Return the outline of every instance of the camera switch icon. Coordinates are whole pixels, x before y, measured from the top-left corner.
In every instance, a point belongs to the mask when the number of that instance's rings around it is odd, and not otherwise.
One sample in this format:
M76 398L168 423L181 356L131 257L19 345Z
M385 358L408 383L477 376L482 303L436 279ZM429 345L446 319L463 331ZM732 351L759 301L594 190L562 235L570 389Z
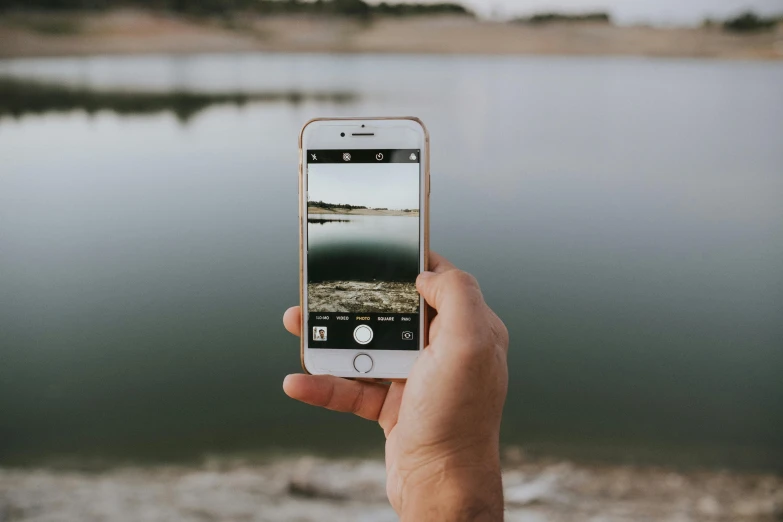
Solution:
M413 340L414 337L413 332L407 331L403 331L402 334L402 339L405 340Z

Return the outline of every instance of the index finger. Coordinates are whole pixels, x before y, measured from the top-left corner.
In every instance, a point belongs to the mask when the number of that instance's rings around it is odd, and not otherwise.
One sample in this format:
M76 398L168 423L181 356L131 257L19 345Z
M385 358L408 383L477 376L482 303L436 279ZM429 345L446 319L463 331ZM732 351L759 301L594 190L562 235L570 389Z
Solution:
M336 411L353 413L363 418L375 421L379 420L390 386L378 383L371 383L340 378L329 375L313 375L293 374L287 376L283 383L284 392L290 397L308 404L325 408Z

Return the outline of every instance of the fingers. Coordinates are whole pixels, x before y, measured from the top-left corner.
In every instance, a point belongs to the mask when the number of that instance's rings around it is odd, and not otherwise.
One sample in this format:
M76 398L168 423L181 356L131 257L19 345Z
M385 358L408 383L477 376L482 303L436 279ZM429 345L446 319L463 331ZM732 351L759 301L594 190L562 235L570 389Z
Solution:
M369 420L378 421L389 389L387 385L349 380L327 375L313 375L293 374L286 377L283 384L283 389L288 396L311 405L322 407L335 411L350 412Z
M456 269L456 267L444 257L439 254L435 252L429 252L429 271L439 273L447 271Z
M395 382L390 385L383 405L379 415L378 421L387 438L391 430L396 426L405 383Z
M299 306L295 306L287 309L284 314L283 321L285 328L291 333L295 335L299 336L301 332L301 310Z
M416 283L417 289L429 305L439 312L442 312L444 307L450 307L460 309L464 312L469 312L483 300L478 284L474 277L463 271L454 269L441 272L424 272L418 276Z

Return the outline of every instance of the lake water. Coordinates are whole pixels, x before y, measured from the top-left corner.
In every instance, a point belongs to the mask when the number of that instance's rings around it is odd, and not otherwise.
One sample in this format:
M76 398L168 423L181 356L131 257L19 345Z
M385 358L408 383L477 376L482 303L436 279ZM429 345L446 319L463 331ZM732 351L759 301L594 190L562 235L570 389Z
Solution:
M432 247L478 277L488 301L510 328L510 381L502 441L562 456L783 468L783 63L620 58L333 56L243 54L25 60L0 62L0 74L106 88L168 90L349 90L358 96L348 103L306 101L209 106L184 121L171 112L133 115L78 110L0 118L0 462L26 462L58 458L177 459L224 451L311 451L345 454L380 450L384 435L372 423L294 403L280 390L284 374L299 370L298 341L282 329L281 312L298 301L297 134L303 122L314 116L417 115L427 123L432 139Z
M308 280L312 282L335 281L414 281L418 274L419 258L419 220L417 216L396 216L321 214L308 214Z

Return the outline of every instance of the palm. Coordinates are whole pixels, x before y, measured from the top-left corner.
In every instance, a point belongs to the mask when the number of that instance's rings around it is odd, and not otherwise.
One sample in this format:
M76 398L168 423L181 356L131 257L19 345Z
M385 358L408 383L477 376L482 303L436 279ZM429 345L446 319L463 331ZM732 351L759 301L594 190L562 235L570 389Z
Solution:
M385 452L387 476L387 495L392 506L399 511L401 503L401 494L406 476L406 473L416 460L417 448L425 448L434 441L428 434L433 433L429 426L431 417L420 415L421 410L427 406L420 399L421 395L416 393L424 382L432 382L428 376L433 365L430 357L424 355L432 352L424 352L417 363L417 370L412 373L406 383L394 383L390 385L378 420L386 436Z
M386 436L385 453L387 477L387 484L386 486L388 499L395 510L399 510L400 503L401 480L398 472L400 431L396 429L397 425L396 423L387 430L384 428ZM398 403L394 406L390 406L389 409L395 409L399 411L400 404ZM404 384L399 384L400 387L404 387Z

